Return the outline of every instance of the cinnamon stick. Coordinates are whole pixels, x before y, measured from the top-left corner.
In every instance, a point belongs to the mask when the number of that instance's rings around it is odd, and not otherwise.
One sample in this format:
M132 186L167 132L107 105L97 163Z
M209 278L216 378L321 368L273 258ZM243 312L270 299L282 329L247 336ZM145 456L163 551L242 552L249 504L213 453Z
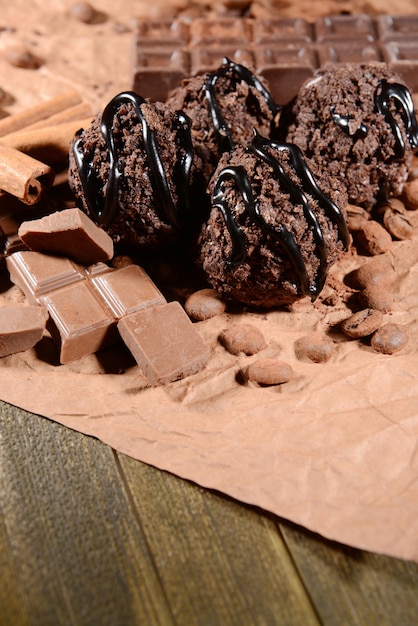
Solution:
M54 178L54 172L51 167L13 148L4 145L0 145L0 189L10 194L19 199L26 204L31 205L39 201L44 191L52 185Z
M0 120L0 137L13 133L41 120L47 119L59 112L81 103L80 95L76 92L72 91L37 104L22 111L11 115Z
M70 144L77 131L90 125L92 120L92 116L87 118L54 125L32 130L22 130L0 138L0 145L11 147L47 164L52 166L63 162L68 156Z
M24 132L61 124L86 118L92 114L90 105L86 102L82 102L62 110L48 118L43 119L29 125L17 132Z

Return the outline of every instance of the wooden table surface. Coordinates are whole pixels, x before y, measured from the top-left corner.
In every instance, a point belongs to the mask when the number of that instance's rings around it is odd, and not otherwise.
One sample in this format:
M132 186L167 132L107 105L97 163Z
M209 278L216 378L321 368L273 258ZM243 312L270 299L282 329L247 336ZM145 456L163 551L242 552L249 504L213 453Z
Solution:
M418 622L418 564L348 548L323 539L274 516L195 485L120 454L96 440L0 402L0 581L0 626L88 626L185 625L223 626L234 625L372 625L416 626Z

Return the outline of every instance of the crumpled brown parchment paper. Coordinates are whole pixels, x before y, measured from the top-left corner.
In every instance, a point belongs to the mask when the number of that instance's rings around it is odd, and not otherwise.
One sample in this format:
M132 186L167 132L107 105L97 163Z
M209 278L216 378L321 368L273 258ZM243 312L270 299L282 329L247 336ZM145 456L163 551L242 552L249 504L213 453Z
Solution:
M98 438L123 453L272 512L337 541L365 549L418 561L418 237L410 241L396 242L386 257L396 276L393 285L396 307L386 318L406 325L410 333L409 345L393 357L376 353L365 343L343 339L334 329L349 312L344 306L314 306L304 300L290 312L226 314L198 324L201 334L212 350L208 368L194 377L152 390L126 350L119 346L60 367L48 337L33 350L0 360L0 397L8 402ZM130 88L133 4L129 1L96 0L95 6L104 12L107 20L94 26L77 23L67 17L72 0L62 0L52 6L38 0L32 2L29 14L25 0L16 0L3 9L2 20L9 28L1 32L0 49L20 41L33 47L45 63L29 77L25 70L11 68L0 58L1 85L7 96L1 104L1 115L17 111L40 100L77 87L97 109L120 90ZM265 389L240 383L237 374L253 357L236 357L227 353L217 340L220 330L240 320L260 327L268 342L262 356L278 356L291 364L297 374L290 384ZM294 355L294 341L314 328L330 331L338 344L335 356L326 364L301 363ZM4 270L0 291L0 306L20 298L18 290L9 286ZM357 263L366 260L348 256L332 270L339 279ZM407 1L391 3L390 12L410 12ZM145 3L136 3L136 10L144 9Z
M1 359L0 394L1 399L95 437L121 452L287 518L325 536L356 547L418 561L418 239L394 243L386 257L394 272L393 290L396 301L394 311L385 318L407 326L411 340L403 351L391 356L375 353L368 344L345 339L333 330L349 312L344 305L314 307L307 299L297 304L292 312L225 314L197 324L212 353L205 371L165 387L149 388L138 367L121 345L65 365L57 365L55 352L47 336L33 350ZM232 356L218 343L219 332L229 325L244 320L261 328L269 344L258 356L278 356L292 365L297 376L285 385L267 388L239 382L238 371L256 357ZM314 328L329 331L337 343L336 353L328 363L320 364L298 361L294 354L294 341ZM349 255L334 268L332 275L341 278L350 268L365 260ZM2 292L0 305L17 298L16 286Z

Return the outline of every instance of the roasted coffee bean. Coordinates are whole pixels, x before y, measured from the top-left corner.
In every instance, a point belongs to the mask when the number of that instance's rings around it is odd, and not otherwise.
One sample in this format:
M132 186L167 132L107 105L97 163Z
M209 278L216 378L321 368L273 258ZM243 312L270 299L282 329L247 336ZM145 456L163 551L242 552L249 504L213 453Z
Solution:
M411 238L413 234L413 227L407 211L402 203L399 202L398 205L389 205L386 209L383 215L383 223L388 232L396 239L403 240Z
M2 54L3 57L10 65L24 69L38 69L42 65L42 61L37 57L29 50L25 47L16 45L5 49Z
M370 218L370 214L363 208L356 205L348 204L346 208L347 208L347 222L349 230L353 232L359 230Z
M380 311L383 313L387 313L393 310L394 299L391 293L387 290L379 286L370 286L367 287L359 293L359 301L362 306Z
M226 307L219 294L214 289L203 289L195 292L188 297L185 303L185 309L190 318L196 321L202 321L214 317L223 313Z
M383 226L374 220L370 220L366 222L356 231L355 236L356 241L362 252L374 256L382 254L386 252L391 248L392 242L391 236Z
M414 210L418 209L418 179L413 179L405 183L401 198L404 203L407 209Z
M352 280L356 288L363 289L368 287L377 286L384 287L389 282L389 273L387 267L380 260L378 261L373 260L364 264L352 273Z
M294 372L291 366L285 362L280 360L269 358L264 359L259 359L250 364L246 369L244 373L247 380L265 386L269 386L283 384L289 382L294 376Z
M87 2L79 2L73 4L70 9L70 15L75 19L83 23L88 24L92 24L96 22L98 18L99 14L93 6Z
M345 335L351 338L356 339L366 337L372 334L381 326L383 319L383 313L375 309L367 308L355 313L341 323L341 328Z
M408 334L404 328L394 323L389 323L380 327L373 335L371 341L371 347L378 352L390 355L399 351L405 347L408 342L409 338Z
M234 355L238 355L241 353L248 355L256 354L266 346L266 342L263 334L259 329L252 325L248 324L235 324L221 333L219 338L220 342L225 348L229 352Z
M411 181L415 179L418 179L418 157L414 155L412 162L409 172L408 177L408 181Z
M295 341L295 351L296 357L300 360L308 360L317 363L323 363L327 361L331 358L335 351L336 346L332 340L322 332L313 332Z

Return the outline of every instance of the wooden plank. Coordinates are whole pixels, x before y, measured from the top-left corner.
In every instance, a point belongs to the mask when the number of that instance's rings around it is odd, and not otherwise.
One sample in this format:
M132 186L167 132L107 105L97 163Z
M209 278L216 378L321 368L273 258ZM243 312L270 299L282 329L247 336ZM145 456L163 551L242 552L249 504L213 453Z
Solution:
M0 488L0 551L2 555L0 624L43 626L108 624L115 625L172 625L173 620L142 530L121 482L113 451L99 442L44 419L31 415L2 403L0 415L1 450L0 457L1 479Z
M321 538L287 523L281 523L280 528L300 574L313 601L322 623L327 626L416 626L418 622L418 564L350 548Z
M192 626L204 624L252 626L272 624L301 625L318 625L317 617L274 522L268 515L163 472L157 472L152 468L119 454L122 469L143 527L177 624ZM142 501L144 497L147 503L145 508Z
M235 625L305 624L377 626L416 626L418 613L418 565L340 546L262 512L121 455L117 455L105 445L49 421L0 403L0 624L19 626L130 624L193 626L210 624Z

